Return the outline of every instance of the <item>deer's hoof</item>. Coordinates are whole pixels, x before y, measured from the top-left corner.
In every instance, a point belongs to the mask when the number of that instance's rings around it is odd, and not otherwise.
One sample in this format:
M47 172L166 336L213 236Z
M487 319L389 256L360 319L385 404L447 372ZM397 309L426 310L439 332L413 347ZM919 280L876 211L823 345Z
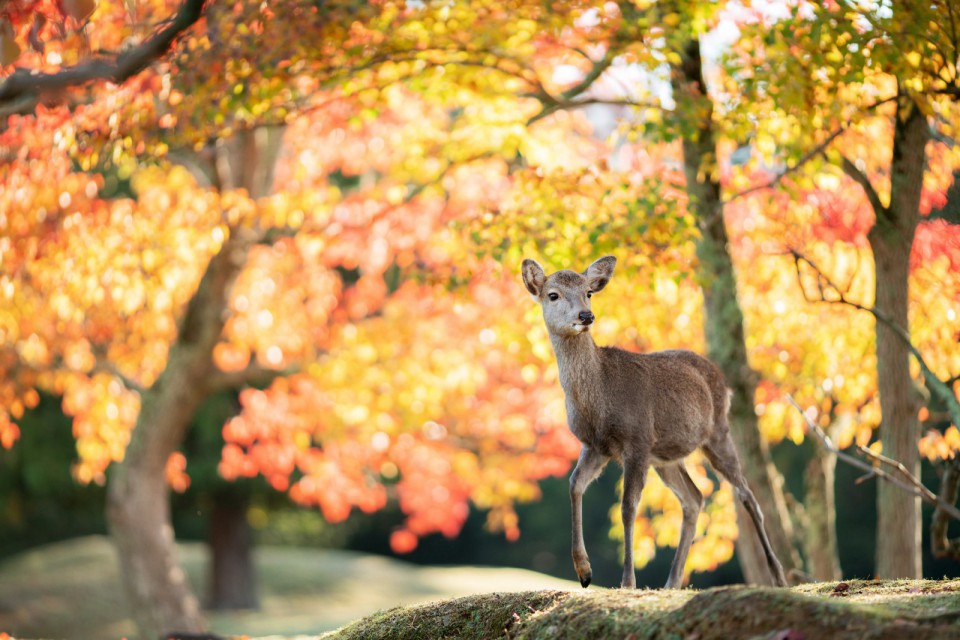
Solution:
M592 573L588 572L584 577L580 577L580 583L583 588L587 588L590 584L592 580Z

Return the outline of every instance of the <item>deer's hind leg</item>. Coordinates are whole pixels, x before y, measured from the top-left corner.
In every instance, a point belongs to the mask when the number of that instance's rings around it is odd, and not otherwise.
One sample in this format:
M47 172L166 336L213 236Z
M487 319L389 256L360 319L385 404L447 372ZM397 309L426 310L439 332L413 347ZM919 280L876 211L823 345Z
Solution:
M774 551L764 528L763 517L760 507L743 474L738 456L728 430L717 430L711 439L701 448L716 471L730 482L734 487L737 498L741 501L752 520L761 542L774 583L778 586L788 586L783 568Z
M675 464L655 467L656 471L666 486L672 490L679 500L681 504L683 518L680 538L665 588L679 588L682 584L683 572L688 554L695 535L698 516L703 506L703 496L689 475L682 461Z
M647 470L649 465L649 456L644 454L624 459L623 464L623 493L621 505L621 512L624 530L624 541L625 547L623 573L621 584L622 588L636 588L635 568L633 559L634 543L634 528L639 502L645 482Z
M582 497L588 485L599 476L607 463L609 458L584 445L581 450L579 460L570 477L570 490L572 518L572 556L574 567L581 584L585 588L589 585L592 579L592 573L583 537L582 522Z

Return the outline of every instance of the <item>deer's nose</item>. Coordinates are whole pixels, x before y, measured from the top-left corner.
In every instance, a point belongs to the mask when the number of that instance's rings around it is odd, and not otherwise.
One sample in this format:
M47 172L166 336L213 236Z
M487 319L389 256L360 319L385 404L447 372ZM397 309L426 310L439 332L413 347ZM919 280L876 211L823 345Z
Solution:
M594 321L595 317L593 313L589 311L583 311L578 314L579 319L583 324L588 325Z

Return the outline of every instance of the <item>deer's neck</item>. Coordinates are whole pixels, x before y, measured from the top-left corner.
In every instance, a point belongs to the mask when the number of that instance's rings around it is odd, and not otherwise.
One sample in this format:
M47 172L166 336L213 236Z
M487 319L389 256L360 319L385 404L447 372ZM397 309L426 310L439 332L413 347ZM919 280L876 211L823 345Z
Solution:
M551 335L551 341L557 358L561 385L567 395L578 405L585 406L591 403L595 395L592 391L600 387L601 371L600 352L589 332L586 331L570 337Z

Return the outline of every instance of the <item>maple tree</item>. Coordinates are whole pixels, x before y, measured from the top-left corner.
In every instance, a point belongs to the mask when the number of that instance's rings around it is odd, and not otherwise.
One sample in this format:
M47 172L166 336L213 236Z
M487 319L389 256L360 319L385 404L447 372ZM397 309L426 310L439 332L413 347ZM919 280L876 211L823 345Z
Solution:
M433 163L412 164L409 153L385 156L382 135L390 137L392 150L421 144L424 157L437 146L430 129L398 141L392 127L425 114L396 101L392 114L366 123L353 121L356 99L340 110L330 105L292 126L311 141L350 133L356 144L338 157L309 157L313 148L295 149L273 183L278 130L243 128L228 139L226 129L251 123L228 103L214 143L178 158L194 170L145 165L138 157L162 154L172 141L197 142L188 117L196 105L160 69L74 108L38 108L35 116L11 116L3 133L5 148L16 149L15 161L5 165L4 292L9 302L5 325L5 405L15 421L41 388L62 394L78 440L77 479L103 482L109 464L108 515L143 634L203 627L198 608L173 555L165 482L183 488L185 460L176 451L189 419L207 393L271 376L291 364L315 362L299 375L283 378L265 392L243 392L244 414L227 425L222 473L229 477L259 472L298 501L319 505L330 520L345 518L351 507L372 510L383 505L389 484L409 517L407 527L394 533L393 547L408 550L419 535L436 530L452 535L464 521L467 498L490 510L492 523L517 536L512 501L536 496L536 478L565 471L574 452L554 403L545 415L528 400L544 382L537 369L520 365L516 340L494 349L498 331L483 314L491 305L503 311L524 298L499 275L485 286L479 274L472 292L486 304L445 301L440 295L455 272L480 274L490 269L471 259L444 223L504 176L505 162L463 177ZM376 364L382 351L384 362L414 369L427 353L433 366L399 380L395 406L382 406L373 423L364 422L370 408L349 398L365 385L390 381L358 378L352 368ZM516 136L507 154L528 150L552 157L554 132L577 122L564 117L541 126L542 137ZM367 192L344 195L331 176L358 176L373 171L390 172ZM445 356L442 327L459 323L475 342L482 368L471 362L465 339ZM129 180L134 198L103 198L109 184ZM454 180L435 192L408 191L409 181ZM380 325L395 326L412 312L416 333L393 335ZM262 114L268 124L288 101L271 95ZM493 131L468 120L446 143L463 147L456 134ZM507 397L491 407L462 399L472 389L482 397ZM4 442L13 443L18 428L4 413ZM503 139L494 139L480 154L504 153ZM407 384L430 391L426 397L408 397ZM316 423L316 400L333 411ZM523 336L525 330L511 322L503 334ZM102 119L102 108L112 109L119 117ZM474 415L460 424L447 415ZM418 386L422 376L435 384Z

